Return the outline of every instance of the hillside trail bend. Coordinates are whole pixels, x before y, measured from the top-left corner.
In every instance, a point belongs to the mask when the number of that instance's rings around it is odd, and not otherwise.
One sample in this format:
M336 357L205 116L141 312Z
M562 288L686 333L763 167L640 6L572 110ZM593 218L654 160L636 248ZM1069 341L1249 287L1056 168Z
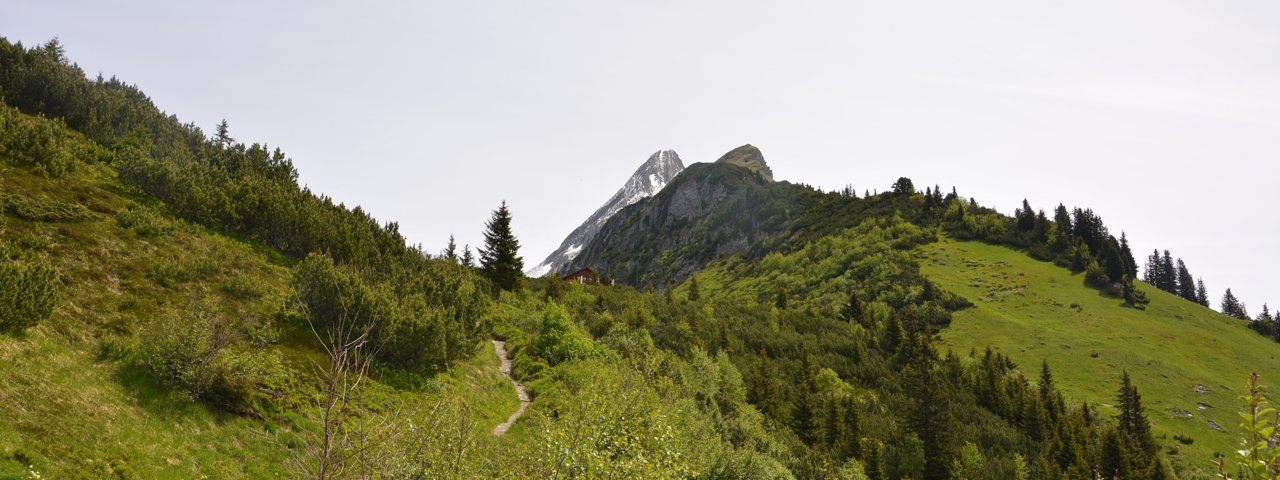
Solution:
M510 415L507 421L496 426L493 430L493 434L497 436L503 435L511 426L524 412L531 401L529 396L523 383L515 379L512 375L512 363L506 351L505 345L505 341L497 340L491 340L495 348L495 352L500 360L500 371L513 385L519 401L519 406L516 411Z

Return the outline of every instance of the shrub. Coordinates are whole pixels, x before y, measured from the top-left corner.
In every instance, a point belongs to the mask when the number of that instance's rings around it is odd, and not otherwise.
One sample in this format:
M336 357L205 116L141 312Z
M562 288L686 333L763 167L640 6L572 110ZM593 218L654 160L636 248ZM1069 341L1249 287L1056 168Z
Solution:
M258 279L240 272L232 272L225 277L221 284L220 289L227 294L240 299L249 299L262 297L266 292L266 287Z
M33 326L45 319L51 314L57 300L57 275L54 269L42 260L33 258L21 259L12 259L6 254L4 245L0 245L0 330L9 331L21 331Z
M535 345L538 355L553 366L569 360L587 358L595 356L599 353L599 347L594 343L586 332L570 318L568 313L563 306L551 302L544 311L538 330Z
M178 283L193 281L211 274L218 270L218 264L214 259L202 257L178 259L161 258L148 265L147 273L150 278L163 286L168 287Z
M40 198L0 194L0 209L12 215L29 221L46 222L78 222L94 218L94 214L81 204L63 202L45 197Z
M201 398L214 382L224 364L223 351L231 342L236 329L229 322L217 315L212 306L206 299L200 299L185 311L174 311L156 318L143 330L139 343L139 351L142 361L162 382L181 389L193 398Z
M57 123L47 119L21 116L15 109L0 105L0 156L16 165L29 167L37 172L52 176L60 176L74 169L75 163L73 157L66 147Z
M116 215L116 223L121 227L131 231L135 234L142 237L159 237L170 233L174 228L173 223L159 215L153 210L142 207L130 207L119 211Z

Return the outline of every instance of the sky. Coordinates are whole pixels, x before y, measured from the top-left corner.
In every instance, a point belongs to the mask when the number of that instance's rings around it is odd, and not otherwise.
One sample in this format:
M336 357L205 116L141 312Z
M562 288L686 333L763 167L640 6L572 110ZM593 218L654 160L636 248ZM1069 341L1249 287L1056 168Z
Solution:
M397 221L408 240L438 252L452 233L460 244L479 245L485 220L502 201L508 202L526 266L536 265L601 204L657 149L675 149L687 164L710 161L747 142L761 148L776 178L826 188L886 189L901 175L921 186L940 185L1010 214L1024 199L1047 212L1058 204L1092 208L1115 233L1126 232L1141 265L1152 249L1169 250L1207 283L1215 306L1227 286L1256 314L1264 302L1280 302L1280 1L1143 1L1009 2L510 1L224 2L0 0L0 35L31 46L58 36L69 57L91 75L102 73L139 86L161 108L208 131L225 118L235 139L281 147L294 161L303 183L350 206L359 205L383 221Z

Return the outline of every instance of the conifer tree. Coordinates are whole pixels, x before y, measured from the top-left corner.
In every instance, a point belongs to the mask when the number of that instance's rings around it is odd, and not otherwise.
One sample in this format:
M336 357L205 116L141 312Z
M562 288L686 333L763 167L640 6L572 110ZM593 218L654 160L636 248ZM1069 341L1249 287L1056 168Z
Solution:
M1160 273L1160 288L1165 291L1176 295L1178 292L1178 287L1177 283L1178 279L1176 268L1169 250L1164 250L1161 260Z
M1158 248L1147 258L1142 279L1147 283L1157 288L1160 288L1160 280L1161 260Z
M226 119L222 119L216 128L216 133L213 142L218 146L224 148L230 147L235 141L229 134L229 126Z
M1127 241L1126 234L1122 230L1122 234L1120 238L1120 251L1121 257L1125 264L1125 268L1126 274L1133 278L1137 278L1138 272L1135 258L1131 249Z
M696 302L700 299L700 292L696 277L696 275L690 277L690 283L688 293L688 300Z
M486 224L485 239L485 247L480 250L481 273L493 283L498 289L512 291L519 288L523 267L523 259L518 255L519 243L511 229L511 215L504 200L499 208L494 211L490 219Z
M443 257L451 261L457 262L458 258L456 251L456 245L454 235L450 234L448 242L443 252Z
M1132 385L1126 370L1122 372L1122 384L1117 397L1120 409L1120 413L1117 418L1120 431L1136 442L1147 456L1155 455L1157 446L1151 432L1150 423L1143 410L1141 402L1141 397L1136 387Z
M468 267L474 267L475 260L471 251L468 244L464 246L463 254L461 258L461 265Z
M1250 320L1245 304L1239 301L1233 294L1229 287L1225 293L1221 303L1221 313L1243 320Z
M1059 254L1063 254L1067 252L1074 243L1073 234L1073 226L1070 214L1064 205L1060 204L1055 208L1054 221L1057 233L1053 242L1050 246L1050 250Z
M1035 225L1035 212L1029 204L1028 200L1024 198L1021 208L1015 211L1015 216L1018 230L1024 232L1031 231Z
M1189 301L1197 302L1197 295L1195 282L1182 259L1178 258L1176 262L1176 269L1177 283L1178 287L1177 292L1180 297Z

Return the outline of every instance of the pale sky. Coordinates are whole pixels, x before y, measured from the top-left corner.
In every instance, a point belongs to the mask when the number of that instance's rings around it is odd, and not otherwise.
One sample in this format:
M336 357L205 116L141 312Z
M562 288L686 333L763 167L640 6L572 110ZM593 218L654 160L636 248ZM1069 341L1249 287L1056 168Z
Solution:
M655 150L674 148L687 163L710 161L745 142L760 147L777 178L826 188L886 189L900 175L921 186L939 184L1009 213L1025 198L1046 211L1058 203L1093 208L1116 234L1127 231L1140 265L1153 248L1169 249L1207 282L1215 306L1228 286L1257 314L1265 301L1280 304L1280 13L1277 1L873 2L522 1L396 2L86 2L0 0L0 35L31 45L59 36L69 57L92 75L103 73L140 86L161 108L209 131L224 117L238 141L270 143L290 154L310 188L398 223L410 241L438 251L453 232L461 243L479 244L487 215L505 198L509 203L527 267L539 263Z

